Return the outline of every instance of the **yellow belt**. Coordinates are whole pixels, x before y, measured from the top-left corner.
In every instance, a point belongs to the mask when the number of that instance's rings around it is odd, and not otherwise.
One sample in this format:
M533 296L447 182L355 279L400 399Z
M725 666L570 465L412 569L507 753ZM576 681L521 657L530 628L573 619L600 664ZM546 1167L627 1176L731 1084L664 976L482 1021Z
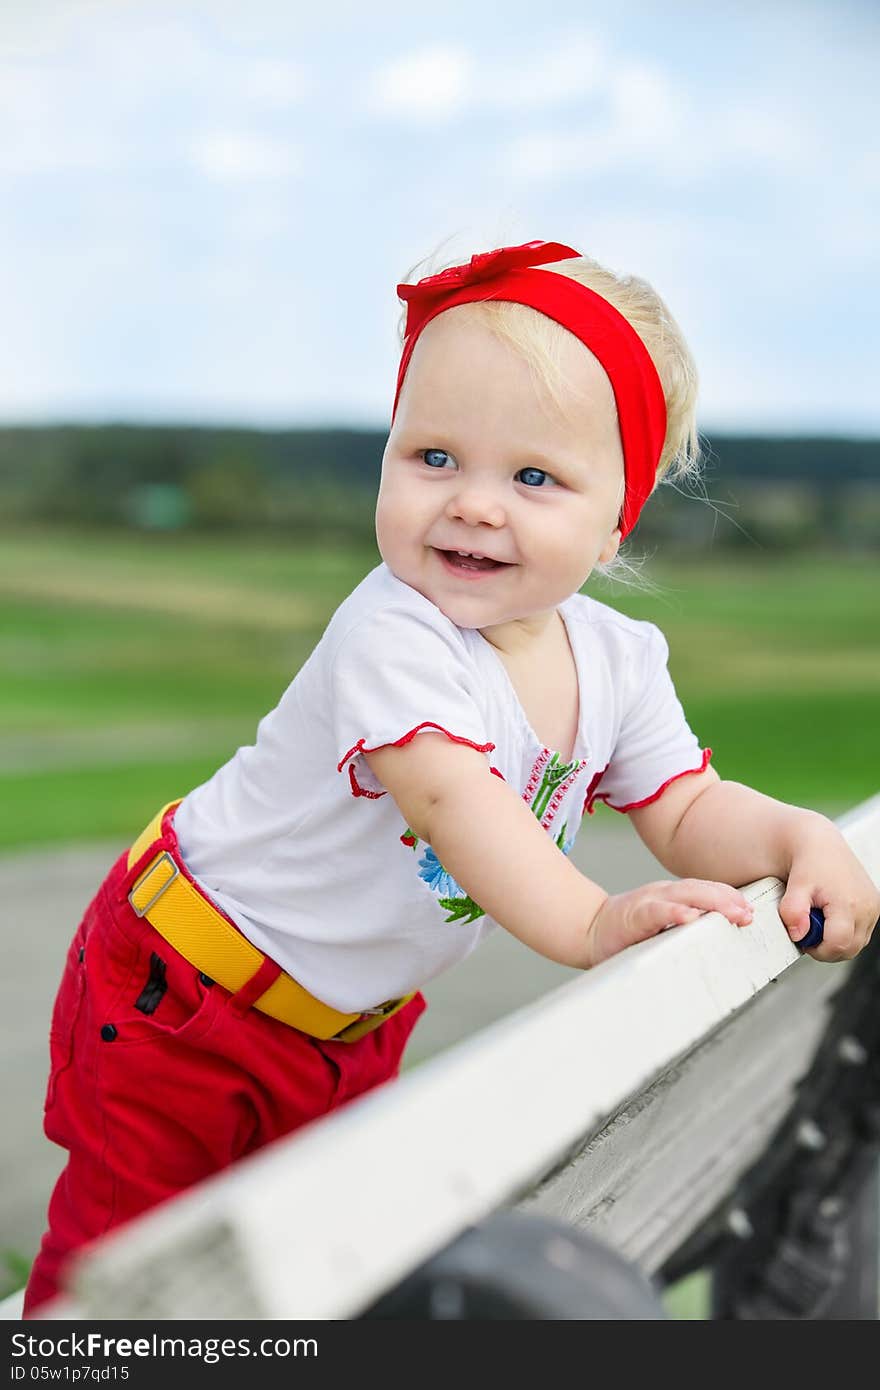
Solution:
M128 898L138 917L145 917L170 945L198 970L234 994L254 976L267 957L230 924L182 872L179 863L168 849L159 850L136 880ZM318 1039L352 1042L374 1029L414 997L413 993L385 1003L365 1013L344 1013L334 1009L314 997L290 975L282 972L254 1003L253 1007ZM133 844L127 856L130 870L160 837L164 814L180 802L174 801L161 809Z

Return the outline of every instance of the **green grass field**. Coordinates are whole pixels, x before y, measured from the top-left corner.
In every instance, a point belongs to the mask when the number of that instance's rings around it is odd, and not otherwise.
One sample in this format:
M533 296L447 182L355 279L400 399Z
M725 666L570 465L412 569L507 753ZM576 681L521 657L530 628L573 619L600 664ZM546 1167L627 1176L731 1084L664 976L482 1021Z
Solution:
M130 835L162 803L204 779L242 743L251 741L259 718L273 706L314 645L334 608L377 560L375 550L282 543L264 538L182 537L38 531L0 536L0 847ZM880 790L880 620L875 563L838 556L779 561L756 549L754 556L689 564L653 561L645 573L656 589L643 593L597 580L587 591L631 615L656 621L669 638L672 674L694 730L712 749L720 775L750 783L775 796L835 812Z

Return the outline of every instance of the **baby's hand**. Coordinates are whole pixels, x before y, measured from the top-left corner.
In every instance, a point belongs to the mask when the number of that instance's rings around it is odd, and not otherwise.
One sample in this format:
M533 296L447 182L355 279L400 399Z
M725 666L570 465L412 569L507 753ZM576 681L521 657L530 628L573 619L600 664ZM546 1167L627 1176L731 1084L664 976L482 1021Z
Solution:
M822 908L825 919L823 942L807 953L822 962L836 962L853 957L866 945L880 916L880 894L862 865L852 852L837 827L823 817L817 816L804 823L793 849L786 891L779 905L780 916L794 942L800 940L808 933L810 907Z
M657 881L630 891L607 897L590 925L591 964L596 964L635 943L655 936L670 926L682 925L709 911L719 911L735 925L747 925L752 919L752 909L742 893L726 884L696 879Z

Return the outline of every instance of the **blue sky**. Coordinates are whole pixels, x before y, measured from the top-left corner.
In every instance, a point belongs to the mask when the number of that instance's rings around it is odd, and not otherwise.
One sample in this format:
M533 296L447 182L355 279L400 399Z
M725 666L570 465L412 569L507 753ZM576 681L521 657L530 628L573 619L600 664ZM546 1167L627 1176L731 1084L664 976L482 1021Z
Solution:
M618 3L448 0L441 6L264 0L3 0L0 17L0 421L124 419L381 426L387 423L398 353L396 282L439 247L446 259L535 238L565 241L615 268L648 276L666 298L692 344L702 376L701 428L879 434L880 148L877 138L880 5L856 2Z

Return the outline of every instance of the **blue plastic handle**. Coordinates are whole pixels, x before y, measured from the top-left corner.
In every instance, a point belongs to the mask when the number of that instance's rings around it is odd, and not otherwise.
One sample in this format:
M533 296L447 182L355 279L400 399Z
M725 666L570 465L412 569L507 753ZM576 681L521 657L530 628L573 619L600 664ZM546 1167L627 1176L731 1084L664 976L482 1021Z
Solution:
M816 947L823 941L824 933L824 914L821 908L810 908L810 927L807 934L796 943L798 949L802 951Z

